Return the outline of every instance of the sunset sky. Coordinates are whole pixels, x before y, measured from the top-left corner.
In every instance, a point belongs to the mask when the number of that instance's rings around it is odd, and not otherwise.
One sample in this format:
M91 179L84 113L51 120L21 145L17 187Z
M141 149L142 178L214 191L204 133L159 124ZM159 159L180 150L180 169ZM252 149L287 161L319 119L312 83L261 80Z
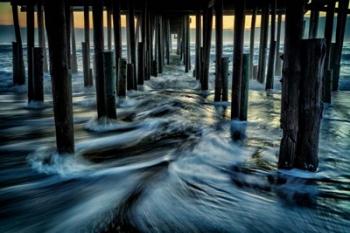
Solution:
M0 3L0 25L12 25L12 16L11 5L8 3ZM75 13L75 27L78 28L83 28L83 13L81 12L77 12L79 13ZM234 17L232 16L224 16L224 26L223 24L224 29L232 29L233 27ZM25 13L21 12L19 12L20 22L21 27L25 27L26 23L26 18ZM246 19L246 27L249 28L251 23L251 16L247 16ZM195 19L192 15L191 20L191 28L195 28ZM260 18L258 15L256 25L258 28L260 25ZM125 26L125 16L122 16L122 26ZM214 21L215 23L215 19L214 17ZM91 13L90 16L91 18ZM214 22L213 25L214 27Z

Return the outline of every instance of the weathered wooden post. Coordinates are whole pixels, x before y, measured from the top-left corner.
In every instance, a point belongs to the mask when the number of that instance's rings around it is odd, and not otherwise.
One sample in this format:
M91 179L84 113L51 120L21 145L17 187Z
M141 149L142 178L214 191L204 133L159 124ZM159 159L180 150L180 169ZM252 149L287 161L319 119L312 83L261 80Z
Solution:
M196 76L196 80L200 80L201 70L201 57L200 53L201 43L201 16L200 12L197 12L196 15L196 61L195 66Z
M34 38L34 7L30 2L27 6L27 16L26 14L27 22L27 57L28 65L27 63L28 69L27 68L28 76L28 102L29 102L34 99L33 98L34 93L33 80L33 64L34 66L33 58Z
M120 5L120 1L112 1L113 18L113 22L114 40L115 58L116 70L116 74L119 74L118 67L119 69L119 60L121 57L122 48L121 45L121 20Z
M255 34L256 16L256 12L257 12L256 8L254 8L252 14L251 26L250 31L250 55L252 55L248 58L250 58L249 64L250 68L250 72L252 75L253 71L253 69L254 63L253 65L254 57L254 52L255 43L254 45L255 39ZM252 79L252 76L251 77Z
M250 68L249 66L250 54L243 54L243 72L242 76L241 93L241 98L240 109L241 107L240 113L240 117L239 117L241 121L245 121L247 120L248 110L248 104L249 84Z
M171 40L170 42L171 38L170 25L170 21L167 17L165 21L166 22L165 26L166 28L165 27L165 32L166 38L165 39L166 45L165 43L166 51L166 57L167 65L171 64L170 63L170 56L171 44Z
M120 60L119 58L118 69L118 76L117 93L119 97L125 97L126 95L126 88L127 70L127 62L126 60L121 58Z
M265 83L266 60L266 53L268 34L269 12L269 9L268 4L265 3L262 10L261 24L260 35L259 55L258 75L257 80L261 83Z
M327 74L327 71L332 69L331 65L330 67L331 55L331 48L333 29L333 24L335 9L335 1L329 1L327 7L326 19L325 26L324 36L326 43L326 47L325 66L324 75L328 75ZM326 90L324 90L323 100L326 101L325 98ZM325 80L328 78L325 76L323 79L325 83ZM326 87L326 85L322 85L325 87Z
M144 42L139 42L138 45L138 83L139 85L143 85L144 83L145 67L144 63L145 59L144 54Z
M94 38L95 63L95 77L97 105L97 114L99 119L106 116L106 102L105 81L103 65L104 64L103 59L104 42L103 21L103 1L97 0L93 0L93 22L94 28L93 32Z
M104 73L106 81L105 83L106 97L106 112L107 117L111 119L115 119L117 118L116 111L116 102L115 98L116 94L116 87L115 89L116 83L116 77L114 73L114 55L112 51L107 51L103 53L104 63Z
M71 41L70 43L71 37L71 9L70 2L67 1L65 4L65 10L66 26L67 38L67 42L68 60L68 64L70 75L71 73L72 66L71 49Z
M163 72L164 58L164 52L163 35L163 29L162 31L163 25L163 18L162 16L158 16L157 19L158 19L157 24L157 31L158 31L157 35L158 39L157 40L158 44L157 49L158 47L158 57L157 55L158 61L158 72L161 73Z
M18 8L17 4L11 2L12 6L13 22L15 31L16 43L16 45L13 44L13 53L17 55L16 57L16 61L13 62L13 67L14 85L21 85L25 84L25 72L23 54L23 50L21 34L19 25L18 12Z
M323 82L324 87L323 102L326 103L331 103L332 95L332 84L333 74L333 70L327 70L325 75L324 76L324 84Z
M134 64L130 63L128 63L127 66L127 90L131 90L135 89L135 85L136 85L134 82Z
M311 9L310 21L309 28L309 38L312 39L317 37L318 26L319 18L319 10L317 9L319 4L319 0L312 0L311 4L310 4L312 8Z
M245 7L245 0L238 0L236 3L235 9L234 32L234 50L233 63L232 82L232 86L231 109L231 119L240 119L241 103L241 89L242 79L243 69L242 71L243 65L243 53L244 33L245 17L244 13Z
M48 38L49 51L50 55L53 102L54 115L55 119L57 151L61 154L70 153L74 153L74 133L73 122L72 99L71 81L68 69L67 33L66 29L65 0L57 0L53 1L44 1L45 15L45 19Z
M274 78L275 58L275 54L276 42L275 37L276 13L276 0L272 0L271 9L271 17L270 36L270 42L269 57L268 62L267 77L265 89L268 90L273 89L274 83Z
M336 40L333 69L333 91L337 91L339 87L340 67L343 44L346 26L348 8L349 4L349 0L339 0L339 10L337 18L336 39Z
M229 66L229 58L227 57L222 57L221 59L222 71L221 69L222 75L222 81L223 79L222 86L222 101L228 101L228 78L229 74L228 70Z
M19 73L20 65L19 61L20 51L19 44L16 42L12 42L12 67L13 81L13 85L19 85L19 79L21 78Z
M134 8L134 0L130 0L126 3L128 3L127 25L128 45L128 62L129 64L133 64L133 68L135 69L136 61L136 49L135 30L135 25L134 21L135 17ZM133 84L132 89L137 89L137 83L136 76L130 77L133 79L132 86ZM129 75L134 75L136 74L135 70ZM129 79L128 82L129 84Z
M48 65L46 52L45 33L44 27L43 12L43 8L41 2L38 2L37 7L37 17L38 31L38 35L39 47L43 48L43 68L44 72L48 72Z
M284 60L282 82L282 86L281 127L283 131L283 134L280 147L278 166L280 168L291 168L294 166L294 162L297 149L297 143L299 127L299 100L300 82L302 73L301 68L301 41L303 33L304 0L296 0L294 1L287 1L286 4L285 38L284 49Z
M78 67L77 62L76 42L75 36L75 32L74 15L74 11L72 7L70 13L71 15L70 19L71 27L71 34L72 52L72 61L71 59L72 64L71 65L71 69L73 73L77 73L78 72L77 67Z
M206 8L204 9L203 20L203 50L202 57L203 55L202 75L201 90L208 90L209 71L210 61L210 54L211 42L212 26L213 14L213 10L210 6L210 8Z
M147 53L146 51L147 60L146 58L147 74L144 80L150 80L151 73L152 59L152 34L151 17L151 13L149 8L149 4L148 0L146 0L145 6L146 8L146 35L147 41L146 39L147 44L146 47Z
M86 42L82 42L82 50L83 66L84 82L84 86L87 87L91 87L93 84L92 78L92 74L90 72L90 65L89 52L90 48L88 47L88 43Z
M33 99L34 101L38 101L42 102L44 101L43 76L43 48L39 47L35 47L33 50L34 67L33 68L33 90L34 88Z
M107 0L106 4L106 8L107 12L106 11L107 21L107 46L108 50L112 50L112 5L111 7L112 2L111 0Z
M303 55L301 56L302 72L302 78L300 88L299 117L299 128L297 146L297 150L294 167L311 171L316 171L318 166L318 150L319 134L323 108L322 101L322 80L324 67L325 43L323 39L311 39L302 41L302 47Z
M281 35L282 17L282 13L279 13L277 19L277 31L276 48L276 55L275 61L276 59L275 66L275 71L276 75L280 76L282 72L282 59L280 57L280 43Z
M82 43L83 62L84 82L84 86L88 87L89 86L93 86L93 77L90 66L91 66L90 61L90 19L89 15L90 7L85 1L84 8L84 39L86 41Z
M187 73L190 69L190 36L190 20L189 15L186 15L185 18L185 51L185 72Z
M223 0L219 0L215 1L215 15L216 41L216 67L215 84L215 88L214 101L221 101L222 93L222 88L223 84L222 77L222 66L221 61L222 61L223 39Z

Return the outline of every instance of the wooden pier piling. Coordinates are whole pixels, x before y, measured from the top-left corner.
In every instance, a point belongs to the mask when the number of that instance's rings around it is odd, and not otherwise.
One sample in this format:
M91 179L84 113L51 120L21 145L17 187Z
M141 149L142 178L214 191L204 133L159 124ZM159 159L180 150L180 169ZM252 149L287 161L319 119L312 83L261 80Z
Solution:
M94 0L93 5L93 20L94 30L93 30L95 58L95 76L96 92L97 114L98 118L106 117L106 102L105 81L103 63L104 40L103 23L103 2L98 0Z
M43 48L39 47L35 47L33 50L33 57L34 61L33 68L33 100L43 102L44 100L43 76Z
M121 20L120 5L120 1L112 1L113 22L114 42L114 47L116 70L116 74L119 74L118 67L119 69L119 61L121 57L122 50L121 43Z
M282 72L282 60L280 56L280 43L281 37L282 19L282 15L280 12L277 17L277 31L276 46L275 53L276 51L275 58L275 73L277 76L281 76Z
M37 15L38 33L38 39L39 47L43 48L43 68L44 72L48 72L48 64L46 50L46 44L45 33L43 15L43 7L40 1L37 5Z
M201 36L201 16L200 12L197 12L196 15L196 57L195 68L196 80L200 80L201 72L201 56L200 52L201 44L202 37Z
M32 4L28 4L27 7L27 13L26 17L27 21L27 66L28 66L27 70L28 74L27 73L28 79L28 101L29 103L32 99L33 100L34 91L33 82L33 64L34 66L33 59L33 52L35 35L34 34L34 7Z
M117 93L119 97L126 97L126 89L127 71L127 62L125 59L121 58L120 60L119 58L118 69L118 74L117 89Z
M76 45L75 32L74 11L72 7L70 13L71 14L70 18L71 28L71 34L72 52L72 56L71 60L72 64L71 65L71 69L72 73L77 73L78 71L77 56Z
M226 102L227 100L228 102L228 86L229 66L229 57L222 57L221 60L222 70L221 68L222 76L222 95L221 100Z
M115 89L116 83L116 77L114 73L114 55L112 51L106 51L103 53L104 69L105 82L106 98L106 113L107 117L111 119L115 119L117 118L116 109L116 98L115 100L116 92L116 87Z
M202 76L201 81L202 79L201 86L201 90L208 90L209 75L210 57L211 40L212 28L213 14L213 10L210 6L210 8L206 8L204 9L203 20L203 51L202 55L203 57L202 72Z
M311 10L310 18L309 31L309 38L312 39L316 38L317 36L318 29L319 17L318 4L319 0L312 0L311 5L312 9Z
M339 87L340 68L341 62L341 58L343 46L345 32L346 26L348 8L349 4L349 0L339 0L339 9L337 17L336 38L335 45L336 43L335 51L333 59L334 59L333 70L333 91L337 91Z
M57 0L53 1L44 1L45 19L47 32L50 57L52 90L54 115L55 121L57 151L61 154L74 153L74 131L73 122L72 99L72 94L71 81L68 68L67 34L66 27L65 0Z
M272 0L271 7L271 17L270 36L270 44L269 53L268 66L266 78L266 84L265 89L268 90L273 89L274 87L274 76L275 62L275 58L276 52L275 54L276 44L275 36L276 14L276 0Z
M90 16L89 18L90 7L89 5L85 3L84 8L84 38L85 42L82 43L83 62L84 82L84 87L93 86L93 76L91 71L90 73L91 68L90 59Z
M128 6L127 21L128 49L128 63L133 65L134 71L129 75L135 75L131 77L133 79L132 84L132 89L137 89L137 82L135 74L136 74L135 70L136 62L136 48L135 29L135 17L134 4L134 0L130 0L126 3L128 3L127 8ZM129 84L129 79L128 82Z
M311 171L316 171L318 166L318 150L319 134L323 108L322 101L322 80L324 67L325 43L323 39L302 40L302 47L303 55L301 56L302 72L302 76L300 88L299 117L299 128L297 142L297 150L294 167Z
M304 0L296 0L294 1L287 1L286 10L285 32L284 55L284 61L282 83L281 127L283 132L280 147L278 166L280 168L293 168L297 150L297 144L299 125L299 105L300 83L302 74L301 67L301 41L303 33Z
M135 89L135 85L138 85L133 82L135 81L134 78L135 74L134 73L134 64L130 63L128 63L127 66L127 90L131 90Z
M145 68L145 64L144 47L144 42L139 42L138 45L138 80L137 84L142 85L144 84Z
M265 3L262 10L261 23L260 35L259 54L258 71L258 75L257 80L261 83L265 83L266 60L266 53L267 45L268 33L269 13L269 9L268 4Z
M241 121L247 121L248 111L248 104L249 84L250 68L249 66L250 54L243 54L243 70L241 87L241 91L240 108L241 108L240 113L240 117L239 117Z
M221 101L222 93L223 82L222 75L222 63L221 65L222 60L223 40L223 0L217 0L219 1L215 1L215 22L216 38L215 36L216 42L216 67L215 84L215 88L214 101Z
M255 32L256 18L256 14L257 10L258 9L254 8L252 14L251 24L250 33L250 48L249 46L250 55L249 59L250 73L253 74L254 61L255 43ZM250 78L252 79L253 77L251 76Z
M12 6L13 21L15 32L16 42L15 46L13 43L13 54L17 56L16 57L15 61L13 61L13 69L14 85L21 85L25 84L25 70L24 66L23 49L22 40L19 23L18 12L18 8L17 4L11 2Z
M242 89L241 89L243 69L243 53L244 33L245 17L244 13L245 7L245 0L238 0L236 6L235 10L234 31L234 52L233 61L232 82L232 86L231 109L231 119L240 119L241 103L241 93Z

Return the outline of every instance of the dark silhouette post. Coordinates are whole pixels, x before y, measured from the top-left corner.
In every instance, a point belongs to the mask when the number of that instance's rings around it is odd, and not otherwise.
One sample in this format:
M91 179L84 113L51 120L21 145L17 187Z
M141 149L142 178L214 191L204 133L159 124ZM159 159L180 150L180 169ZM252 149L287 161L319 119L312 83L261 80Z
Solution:
M238 0L235 8L234 33L234 50L233 63L232 82L232 86L231 109L231 119L240 119L241 103L241 89L243 70L243 53L244 33L245 17L244 13L245 7L245 0Z
M57 151L62 154L69 153L74 153L74 133L73 122L72 99L71 79L70 78L68 67L67 33L66 28L65 0L57 0L53 1L44 1L45 18L48 40L50 58L52 86L53 102L54 115L55 119Z

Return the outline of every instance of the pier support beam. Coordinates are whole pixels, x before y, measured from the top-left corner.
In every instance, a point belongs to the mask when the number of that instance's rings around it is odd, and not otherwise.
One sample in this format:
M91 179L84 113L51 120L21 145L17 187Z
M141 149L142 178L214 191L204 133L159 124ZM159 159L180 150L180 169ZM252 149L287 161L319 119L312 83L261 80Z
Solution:
M128 63L133 65L134 70L136 65L136 49L135 30L135 21L134 4L134 0L129 0L128 3L127 25L128 51ZM137 89L137 82L135 74L136 74L135 69L134 72L132 73L133 77L131 77L133 81L132 85L132 89ZM129 88L129 83L128 86Z
M293 168L297 149L297 142L299 127L299 103L301 74L301 41L303 33L304 0L286 1L285 39L284 48L284 59L282 83L282 90L281 123L281 127L283 131L283 134L280 147L278 166L280 168Z
M347 17L348 8L349 4L349 0L339 0L339 10L337 18L337 19L336 40L334 58L333 71L333 91L337 91L339 87L340 68L341 62L341 58L343 46L344 37L345 33Z
M216 65L215 86L215 90L214 101L221 101L222 99L222 88L223 84L222 73L222 66L221 62L222 60L223 40L223 0L216 0L215 3L215 20L216 40Z
M317 37L318 27L319 17L318 4L319 0L312 0L311 5L312 6L309 25L309 38L312 39L316 38Z
M241 93L241 100L240 109L241 107L240 114L240 120L243 121L247 121L248 111L248 104L249 84L250 68L249 66L250 54L243 54L243 72L242 76Z
M77 59L76 44L75 34L74 11L72 7L70 12L71 14L70 20L71 24L71 34L72 52L72 58L71 63L72 61L71 67L72 73L77 73L78 71Z
M50 57L52 86L54 115L55 119L57 151L62 154L69 153L74 153L74 133L73 122L72 99L71 81L68 68L68 59L67 42L68 42L66 29L65 0L56 0L54 1L44 1L45 17Z
M334 17L335 9L335 1L329 1L327 8L326 18L324 36L326 44L326 50L325 63L324 68L325 66L324 75L325 75L329 74L328 70L333 73L331 65L331 46L332 42L333 26ZM327 95L331 95L331 93L327 93L325 92L329 90L323 89L323 99L326 103L328 101L326 98ZM324 76L322 81L326 82L325 80L329 78L329 77ZM324 88L328 86L327 85L323 85Z
M222 101L228 101L228 82L229 70L228 72L229 64L229 58L227 57L223 57L222 59L221 57L222 73L222 81L223 79L222 88Z
M12 7L13 21L15 32L16 41L16 45L14 46L13 47L13 54L16 54L16 59L13 63L13 75L14 85L21 85L25 84L25 72L23 54L23 48L21 35L19 23L18 12L18 6L14 3L12 3Z
M35 47L33 50L33 57L34 61L33 70L33 100L36 101L42 102L44 101L44 97L43 78L43 48L39 47Z
M207 8L204 10L203 21L203 51L202 55L203 59L202 71L201 86L201 90L208 90L209 73L210 59L211 38L212 30L213 13L213 9L211 8Z
M200 12L197 12L196 15L196 57L195 68L196 80L200 80L201 72L201 53L200 55L201 42L202 38L201 37L201 16Z
M126 97L126 88L127 70L127 62L126 60L121 58L118 63L118 72L117 89L117 93L119 97Z
M112 2L111 0L107 0L106 5L106 9L107 9L106 13L107 19L107 46L108 50L112 50L112 6Z
M303 55L301 56L302 72L302 78L300 88L299 117L299 128L297 146L297 152L295 158L294 167L311 171L316 171L318 166L318 150L319 134L323 108L322 101L322 79L324 67L325 41L321 39L302 40L302 47Z
M235 9L234 32L234 52L233 61L232 84L232 89L231 112L231 119L240 119L241 103L241 93L242 89L241 89L243 69L243 53L244 33L245 17L244 13L245 7L245 0L238 0Z
M112 1L113 18L113 22L114 40L115 60L116 68L116 74L119 74L118 67L119 69L119 60L121 57L122 48L121 45L121 20L120 5L120 1Z
M38 32L38 36L39 48L40 46L43 50L43 70L44 72L48 72L48 65L46 49L46 43L44 26L43 13L43 8L41 3L38 3L37 6L37 16Z
M34 31L34 7L32 4L28 4L27 7L27 16L26 14L27 20L27 59L28 65L27 63L28 69L27 67L28 77L28 102L29 102L34 99L33 98L34 93L33 76L33 64L34 66L33 58L34 38L35 38Z
M106 101L105 82L103 60L104 43L103 20L103 1L98 0L94 0L93 5L93 22L94 28L93 32L94 38L95 63L95 76L96 92L97 114L99 119L106 116Z
M136 84L143 85L144 83L145 69L145 65L144 48L144 42L139 42L138 45L138 83Z
M184 17L184 21L185 25L184 24L185 34L184 40L185 46L184 56L185 64L185 72L187 73L190 69L190 58L191 60L190 51L190 20L189 15L187 15Z
M106 112L107 117L111 119L115 119L117 118L116 107L116 99L115 101L116 91L115 87L116 85L116 77L114 73L114 56L112 51L107 51L103 53L104 65L104 75L106 80L105 84L106 96Z
M282 15L280 12L277 17L277 30L276 47L275 64L275 71L276 75L280 76L282 73L282 60L280 56L280 47L281 33L282 19Z
M83 66L84 78L84 86L87 87L93 86L93 82L92 71L90 61L90 19L89 15L90 7L87 3L85 6L84 4L84 38L85 42L82 43Z
M257 80L261 83L265 83L266 60L266 53L267 45L268 33L269 13L269 8L267 2L263 7L262 11L261 22L260 37L259 52L258 75Z
M252 14L251 24L250 33L250 45L249 49L250 53L249 61L250 73L251 74L250 76L251 80L253 78L252 74L253 74L254 59L255 43L254 45L255 39L255 34L256 16L256 12L257 12L256 8L254 8Z
M276 0L272 0L271 3L271 17L270 36L270 44L269 55L268 64L267 77L265 89L268 90L273 89L274 87L274 78L275 58L275 54L276 42L275 38L276 12Z

